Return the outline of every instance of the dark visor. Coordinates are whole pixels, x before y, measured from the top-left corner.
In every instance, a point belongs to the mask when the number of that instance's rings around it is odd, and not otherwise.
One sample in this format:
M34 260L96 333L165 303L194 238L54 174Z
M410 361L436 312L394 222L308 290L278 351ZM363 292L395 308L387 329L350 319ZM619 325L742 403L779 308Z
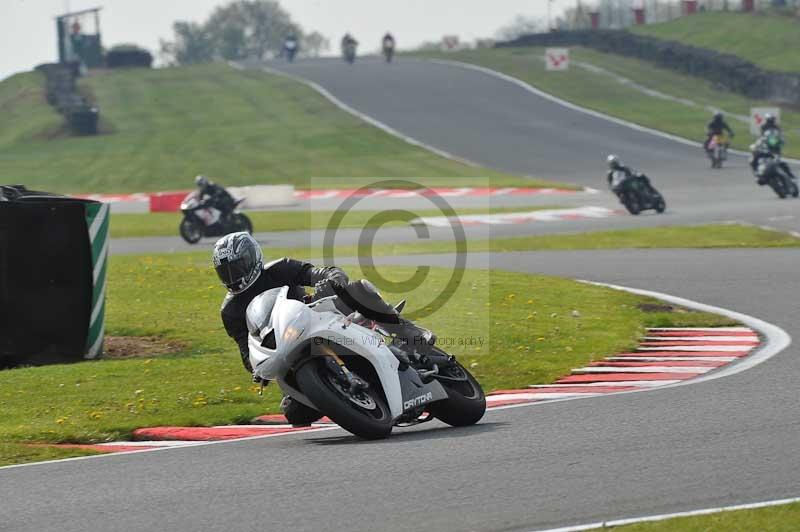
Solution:
M251 262L245 257L229 261L223 261L220 265L215 268L218 276L223 284L227 287L233 289L238 288L242 280L250 274L250 268Z

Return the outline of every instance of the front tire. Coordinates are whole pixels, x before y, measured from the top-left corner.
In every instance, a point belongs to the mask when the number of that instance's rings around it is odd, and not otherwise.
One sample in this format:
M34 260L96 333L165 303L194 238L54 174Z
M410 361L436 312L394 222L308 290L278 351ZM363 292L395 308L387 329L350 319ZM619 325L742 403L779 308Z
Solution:
M780 199L784 199L788 196L788 192L786 189L786 184L784 179L782 175L776 175L771 179L770 183L773 189Z
M200 241L203 235L203 226L197 221L187 217L184 217L179 227L180 236L189 244L195 244Z
M641 211L641 206L638 198L636 194L630 192L625 194L623 202L624 205L631 215L639 215Z
M253 228L252 223L248 216L242 213L235 213L234 215L233 224L236 231L243 231L249 234L253 234Z
M658 214L663 214L664 211L667 210L667 203L668 202L664 201L664 198L660 193L657 200L656 198L656 205L655 209Z
M461 378L465 380L457 381L438 379L439 383L444 387L448 394L448 399L432 403L427 410L436 418L452 426L466 426L475 424L482 418L486 410L486 402L485 395L480 385L470 372L456 361L453 366L440 369L440 374L446 377Z
M336 383L336 377L328 367L324 358L316 357L304 364L296 373L296 378L299 388L319 410L347 431L364 439L373 440L386 438L391 433L393 422L389 409L377 388L371 387L359 393L358 397L351 395Z

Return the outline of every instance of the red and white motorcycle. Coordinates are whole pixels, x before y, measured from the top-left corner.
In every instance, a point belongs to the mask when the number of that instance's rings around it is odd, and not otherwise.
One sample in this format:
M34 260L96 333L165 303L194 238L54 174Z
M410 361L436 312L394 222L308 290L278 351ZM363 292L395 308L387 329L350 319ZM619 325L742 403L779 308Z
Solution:
M213 237L222 236L234 232L245 231L249 233L253 231L252 223L248 217L237 209L244 199L236 201L233 212L224 219L220 210L209 205L199 197L199 191L193 191L186 196L182 202L180 207L184 216L179 227L181 237L190 244L194 244L204 237Z

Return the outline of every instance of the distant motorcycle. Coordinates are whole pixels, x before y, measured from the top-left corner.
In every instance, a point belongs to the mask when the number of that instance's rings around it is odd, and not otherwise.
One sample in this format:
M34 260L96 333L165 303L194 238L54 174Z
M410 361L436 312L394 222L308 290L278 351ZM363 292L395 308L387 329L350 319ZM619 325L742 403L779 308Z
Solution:
M342 46L343 57L346 62L350 64L354 64L356 57L356 43L349 43Z
M229 216L223 218L222 211L209 205L200 199L198 191L193 191L185 197L180 206L182 212L184 216L179 227L180 236L189 244L195 244L204 237L211 237L222 236L232 232L245 231L252 234L253 228L250 219L236 209L245 199L241 199L235 202L234 209Z
M708 144L708 154L711 161L711 168L721 169L723 165L723 161L727 160L727 141L722 134L713 134Z
M637 215L644 210L654 210L659 213L663 213L666 208L666 203L663 197L643 174L635 174L627 179L623 171L617 170L611 175L615 184L613 189L620 201L626 208L630 214Z
M781 157L778 153L769 152L760 158L757 169L757 173L761 181L766 183L772 188L779 198L784 199L790 196L797 198L800 193L797 182L794 178L787 173L782 162Z
M386 43L383 47L383 52L385 59L388 64L392 62L395 50L393 43Z
M284 53L286 58L289 63L293 63L298 49L298 42L293 39L287 39L284 44Z

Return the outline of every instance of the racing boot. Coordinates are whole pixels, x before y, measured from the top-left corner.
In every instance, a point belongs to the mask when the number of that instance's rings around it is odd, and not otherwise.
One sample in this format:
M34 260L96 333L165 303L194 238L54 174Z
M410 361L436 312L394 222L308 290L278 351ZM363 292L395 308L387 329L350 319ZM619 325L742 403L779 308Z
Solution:
M286 395L281 401L280 408L287 420L293 427L297 428L310 426L313 422L317 421L322 417L322 413L299 402Z

